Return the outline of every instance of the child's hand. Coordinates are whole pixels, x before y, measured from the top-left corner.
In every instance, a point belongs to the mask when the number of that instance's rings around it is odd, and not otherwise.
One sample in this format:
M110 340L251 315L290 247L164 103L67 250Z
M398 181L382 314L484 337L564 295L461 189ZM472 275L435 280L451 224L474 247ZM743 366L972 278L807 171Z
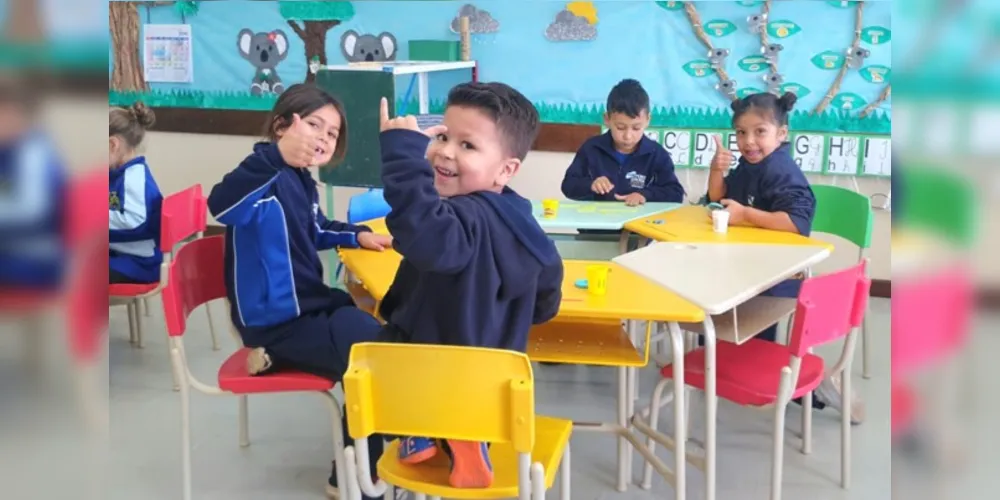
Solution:
M606 176L602 176L593 181L591 186L591 190L595 193L600 195L604 195L611 192L614 188L614 186Z
M715 135L714 138L716 146L716 151L711 164L710 169L714 171L725 172L729 169L732 161L734 157L731 151L723 146L721 135Z
M420 130L415 117L411 115L402 116L390 119L389 115L387 98L382 97L380 104L380 131L383 132L394 129L405 129L420 132L432 138L447 131L447 127L443 125L432 126L425 130Z
M730 214L729 225L745 225L747 221L746 215L747 207L746 207L732 199L722 199L720 202Z
M370 250L382 251L392 247L392 236L377 234L367 231L357 233L357 240L360 247Z
M625 196L616 194L615 199L620 201L624 201L626 206L637 206L642 205L646 202L646 198L641 194L637 192L635 192Z
M294 114L291 125L284 130L283 134L278 140L277 146L282 157L288 165L297 168L308 168L317 164L319 139L309 125L303 122L298 114Z

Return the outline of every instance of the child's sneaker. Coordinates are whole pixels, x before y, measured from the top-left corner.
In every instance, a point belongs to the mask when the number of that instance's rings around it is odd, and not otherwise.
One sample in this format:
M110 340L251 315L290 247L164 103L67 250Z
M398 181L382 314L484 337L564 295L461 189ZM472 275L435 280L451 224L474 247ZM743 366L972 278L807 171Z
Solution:
M451 472L449 480L451 486L457 488L486 488L492 485L494 478L493 468L488 453L488 443L468 441L447 440L447 450L451 459Z
M438 447L436 441L431 439L418 437L404 437L399 439L398 457L400 462L411 465L421 463L434 457L438 451Z
M271 358L263 347L253 348L248 354L247 359L247 368L250 375L259 375L271 369L273 364Z

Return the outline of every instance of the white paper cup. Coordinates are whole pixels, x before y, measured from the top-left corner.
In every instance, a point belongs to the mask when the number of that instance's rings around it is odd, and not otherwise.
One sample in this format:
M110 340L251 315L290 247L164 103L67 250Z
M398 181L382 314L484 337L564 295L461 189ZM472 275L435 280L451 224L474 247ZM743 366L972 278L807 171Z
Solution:
M729 223L730 213L726 210L714 210L712 213L713 229L715 233L723 234L727 233Z

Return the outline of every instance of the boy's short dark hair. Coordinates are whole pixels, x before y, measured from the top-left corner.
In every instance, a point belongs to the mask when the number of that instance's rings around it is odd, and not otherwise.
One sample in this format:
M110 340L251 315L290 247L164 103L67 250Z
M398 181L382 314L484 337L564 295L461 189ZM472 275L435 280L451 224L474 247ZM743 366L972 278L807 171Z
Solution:
M535 140L539 130L539 114L533 104L521 93L508 85L497 82L472 82L460 84L450 90L447 100L447 107L458 106L480 109L491 117L503 139L506 152L523 161Z
M621 113L626 115L631 118L636 118L644 111L648 113L650 110L650 100L648 94L637 80L633 79L624 79L614 86L609 93L606 106L606 111L608 115L615 113Z

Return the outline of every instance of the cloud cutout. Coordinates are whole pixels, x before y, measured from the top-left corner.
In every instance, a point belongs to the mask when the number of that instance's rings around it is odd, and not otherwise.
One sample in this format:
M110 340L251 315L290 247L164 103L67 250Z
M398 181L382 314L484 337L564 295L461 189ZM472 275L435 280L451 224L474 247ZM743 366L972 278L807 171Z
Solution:
M597 31L595 26L590 24L586 18L574 14L568 10L562 10L557 14L555 19L547 28L545 32L546 38L551 41L576 41L593 40L597 35Z
M458 13L451 23L451 32L460 33L460 17L469 17L470 33L496 33L499 29L499 22L495 20L489 12L478 8L471 4L466 4L461 7Z

